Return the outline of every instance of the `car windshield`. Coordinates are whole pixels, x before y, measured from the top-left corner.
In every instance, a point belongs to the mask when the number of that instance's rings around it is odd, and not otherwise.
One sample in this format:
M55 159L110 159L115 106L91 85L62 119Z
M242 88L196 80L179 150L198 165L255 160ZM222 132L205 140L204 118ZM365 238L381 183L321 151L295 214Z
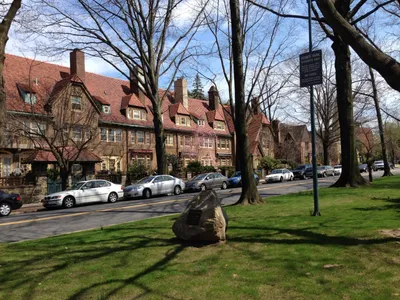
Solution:
M66 189L68 190L79 190L85 182L78 182L74 184L70 187L68 188Z
M202 174L198 175L191 180L193 181L199 181L204 179L207 175L208 174Z
M343 167L339 166L334 166L335 169L341 169Z
M295 170L301 170L305 169L305 167L303 164L302 166L298 166Z
M241 177L241 173L242 172L238 171L236 172L231 176L234 177Z
M155 177L156 176L148 176L150 177L146 177L142 179L137 182L139 184L148 183L152 181Z
M283 172L283 170L279 169L278 170L274 170L273 169L272 174L279 174Z
M324 170L325 168L325 166L321 166L317 167L317 170Z

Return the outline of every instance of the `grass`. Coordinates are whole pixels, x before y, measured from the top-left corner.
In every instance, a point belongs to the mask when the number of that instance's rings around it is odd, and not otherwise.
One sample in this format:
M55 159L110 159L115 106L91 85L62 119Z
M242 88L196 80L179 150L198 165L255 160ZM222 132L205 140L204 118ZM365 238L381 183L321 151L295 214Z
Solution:
M400 299L400 238L383 235L379 230L400 228L400 176L376 180L373 185L360 189L320 189L321 217L310 217L309 212L312 208L312 194L308 192L269 198L264 206L227 207L229 217L228 242L217 246L198 247L183 245L175 240L171 228L175 217L164 217L68 235L20 243L0 245L0 299L213 299Z

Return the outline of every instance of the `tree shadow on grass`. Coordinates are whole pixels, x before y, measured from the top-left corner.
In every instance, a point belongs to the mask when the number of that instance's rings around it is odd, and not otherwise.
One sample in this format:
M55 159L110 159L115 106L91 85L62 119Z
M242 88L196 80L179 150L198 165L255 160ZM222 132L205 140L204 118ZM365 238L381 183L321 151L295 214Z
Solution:
M400 212L400 198L393 198L395 199L388 197L387 198L379 197L380 198L373 197L372 200L376 200L383 201L391 204L376 206L369 207L353 208L354 210L363 211L375 211L392 210L396 210Z

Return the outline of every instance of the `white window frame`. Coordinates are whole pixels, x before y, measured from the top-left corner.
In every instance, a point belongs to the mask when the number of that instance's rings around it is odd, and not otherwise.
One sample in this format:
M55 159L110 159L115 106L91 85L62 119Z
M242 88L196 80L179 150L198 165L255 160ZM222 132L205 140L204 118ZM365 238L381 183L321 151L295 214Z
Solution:
M172 134L166 134L166 139L165 141L167 142L165 142L167 146L174 146L174 135Z
M72 110L77 111L82 111L82 98L78 96L73 96L75 95L71 96L71 106ZM74 109L74 104L75 106L79 105L79 108L75 107Z
M110 114L111 110L109 105L103 105L102 108L103 108L103 112L106 114Z
M225 123L221 121L215 121L215 128L213 129L224 131L225 129Z
M145 142L145 135L144 131L137 131L136 134L136 138L137 144L144 144ZM140 141L141 140L143 141Z

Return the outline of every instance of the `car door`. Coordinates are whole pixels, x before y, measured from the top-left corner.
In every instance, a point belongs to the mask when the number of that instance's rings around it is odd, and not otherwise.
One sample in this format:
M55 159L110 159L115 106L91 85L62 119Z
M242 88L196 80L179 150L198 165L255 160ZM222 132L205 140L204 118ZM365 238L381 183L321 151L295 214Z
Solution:
M108 201L108 196L111 191L111 183L108 182L104 180L97 180L95 186L95 193L96 201L100 201L104 202Z
M204 184L205 183L207 189L212 189L213 187L213 181L214 177L213 174L208 174L205 178Z
M288 180L289 171L285 169L283 171L283 176L284 180L288 181L286 180Z
M167 194L172 193L173 193L174 189L174 187L175 181L173 177L166 175L164 175L163 178L163 193Z
M96 196L95 181L89 181L84 184L81 189L82 191L82 197L80 197L82 203L88 203L96 201Z
M224 179L222 174L218 173L216 173L215 175L216 179L215 177L216 184L216 188L221 188L223 183L223 181Z
M163 176L158 176L153 180L153 184L151 189L152 191L152 195L159 195L163 193Z

